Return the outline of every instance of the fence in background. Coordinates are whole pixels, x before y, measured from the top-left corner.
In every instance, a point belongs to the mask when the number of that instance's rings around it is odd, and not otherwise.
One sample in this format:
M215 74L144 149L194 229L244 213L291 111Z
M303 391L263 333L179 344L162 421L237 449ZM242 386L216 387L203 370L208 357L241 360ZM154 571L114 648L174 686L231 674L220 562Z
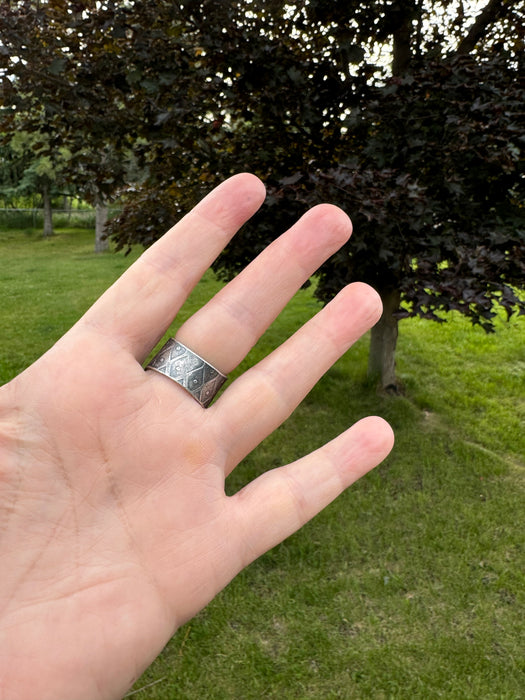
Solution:
M0 230L15 229L43 228L43 222L44 218L42 209L26 209L0 208ZM95 228L95 209L53 209L53 226L57 228L65 227L74 228ZM110 208L109 215L111 217L118 213L120 209L114 208Z

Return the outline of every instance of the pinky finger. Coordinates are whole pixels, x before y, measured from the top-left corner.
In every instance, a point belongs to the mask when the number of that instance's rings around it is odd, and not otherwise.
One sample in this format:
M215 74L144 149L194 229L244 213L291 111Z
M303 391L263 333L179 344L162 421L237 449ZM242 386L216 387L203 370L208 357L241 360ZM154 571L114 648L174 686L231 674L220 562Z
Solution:
M392 429L382 418L368 417L360 421L326 445L293 463L263 474L233 496L231 505L236 512L236 531L241 541L235 543L244 554L240 565L245 566L295 532L331 502L349 486L381 462L390 453L394 440Z

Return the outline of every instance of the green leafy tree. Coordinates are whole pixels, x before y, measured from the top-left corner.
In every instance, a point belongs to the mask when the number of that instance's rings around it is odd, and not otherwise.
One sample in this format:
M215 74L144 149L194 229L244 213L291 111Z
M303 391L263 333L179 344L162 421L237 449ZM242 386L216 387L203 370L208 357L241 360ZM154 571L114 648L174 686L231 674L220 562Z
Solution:
M45 238L53 235L52 200L57 193L57 187L61 182L63 170L69 159L69 153L64 149L58 149L53 158L49 154L47 139L45 135L39 133L22 131L17 131L5 139L5 144L3 148L3 157L2 180L0 184L0 190L6 199L16 199L22 196L39 194L44 215L43 234Z

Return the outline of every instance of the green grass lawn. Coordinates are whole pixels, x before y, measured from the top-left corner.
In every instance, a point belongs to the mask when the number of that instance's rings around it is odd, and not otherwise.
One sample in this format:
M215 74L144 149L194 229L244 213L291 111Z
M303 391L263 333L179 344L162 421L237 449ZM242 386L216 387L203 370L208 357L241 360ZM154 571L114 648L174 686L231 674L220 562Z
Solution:
M294 459L325 442L362 416L372 413L388 418L396 433L396 445L390 457L302 530L248 568L195 619L182 628L136 685L132 697L158 700L209 699L440 698L525 699L525 558L524 554L525 356L525 317L499 322L497 333L488 335L454 314L444 326L416 319L401 322L397 369L406 389L404 397L381 396L366 380L367 338L362 339L319 383L287 423L263 443L230 477L227 486L231 493L264 470ZM0 232L0 384L8 380L49 347L139 253L93 255L93 233L67 230L47 241L29 232ZM273 348L319 308L308 290L301 290L242 366L246 367ZM185 317L220 285L208 274L192 296L181 317Z

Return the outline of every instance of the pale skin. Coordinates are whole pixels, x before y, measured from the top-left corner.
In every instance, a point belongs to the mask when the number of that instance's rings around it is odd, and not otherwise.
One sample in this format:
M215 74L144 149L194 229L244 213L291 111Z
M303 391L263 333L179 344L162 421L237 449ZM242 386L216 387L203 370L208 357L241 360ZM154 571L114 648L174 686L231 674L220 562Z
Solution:
M264 198L263 184L251 174L241 174L224 182L143 255L50 351L0 391L0 700L108 700L120 698L158 654L177 628L203 608L242 568L302 526L346 488L385 458L394 443L391 428L379 417L364 418L334 440L296 462L265 473L232 497L224 493L225 476L291 413L317 381L381 315L379 296L365 284L350 285L278 349L229 385L207 410L168 377L142 369L143 362L175 317L191 289L240 226L257 210ZM351 223L342 211L328 204L314 207L206 305L180 327L176 337L226 374L234 369L304 281L351 236Z

